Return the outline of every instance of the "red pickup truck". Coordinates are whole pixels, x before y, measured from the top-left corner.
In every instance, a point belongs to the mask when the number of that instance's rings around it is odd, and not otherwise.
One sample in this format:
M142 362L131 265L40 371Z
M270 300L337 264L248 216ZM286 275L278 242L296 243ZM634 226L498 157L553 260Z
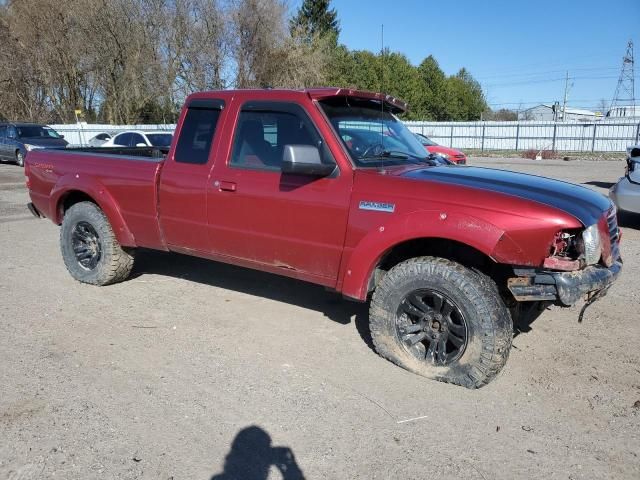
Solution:
M444 166L426 156L423 146L396 116L407 108L403 102L382 94L335 88L301 90L252 90L207 92L190 95L183 107L172 145L166 150L150 148L34 150L26 158L26 178L31 200L29 210L60 225L61 254L72 277L82 282L103 286L127 279L138 247L184 253L292 277L325 286L353 299L370 302L370 331L378 354L419 375L472 388L487 384L507 361L512 339L512 317L522 305L572 305L584 296L590 301L603 295L622 271L615 209L607 198L583 187L540 177L476 167Z

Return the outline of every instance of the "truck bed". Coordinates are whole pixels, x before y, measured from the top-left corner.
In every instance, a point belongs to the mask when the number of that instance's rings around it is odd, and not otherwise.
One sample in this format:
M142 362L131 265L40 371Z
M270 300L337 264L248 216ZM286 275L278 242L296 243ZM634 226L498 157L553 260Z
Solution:
M25 173L33 203L40 213L56 223L61 224L66 199L81 192L100 206L109 218L120 243L124 246L140 246L164 249L157 217L157 187L164 159L168 150L154 147L116 147L112 148L92 147L32 150L27 156Z

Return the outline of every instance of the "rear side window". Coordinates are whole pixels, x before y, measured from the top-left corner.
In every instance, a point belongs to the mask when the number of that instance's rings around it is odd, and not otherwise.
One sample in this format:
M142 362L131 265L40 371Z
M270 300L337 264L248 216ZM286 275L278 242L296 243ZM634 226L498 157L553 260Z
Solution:
M211 108L189 107L180 132L174 158L176 162L182 163L199 164L206 164L208 160L210 150L221 111L221 108Z
M7 127L5 126L0 126L0 139L4 139L6 137L6 133Z
M128 146L130 145L131 137L131 133L122 133L124 134L117 135L114 140L114 144L120 146Z
M132 133L131 136L130 142L130 146L134 147L138 145L138 144L142 144L147 145L145 140L143 136L139 134L135 133Z

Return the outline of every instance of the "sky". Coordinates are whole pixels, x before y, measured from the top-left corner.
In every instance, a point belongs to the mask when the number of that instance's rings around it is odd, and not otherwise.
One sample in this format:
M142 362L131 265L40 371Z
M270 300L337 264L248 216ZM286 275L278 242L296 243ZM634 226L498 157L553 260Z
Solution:
M340 42L352 49L380 50L380 30L383 23L385 46L391 50L404 53L415 66L429 55L433 55L447 74L454 74L463 66L481 83L491 108L525 108L541 103L562 102L565 88L565 75L569 73L568 106L597 109L602 99L609 103L614 95L627 42L633 40L635 48L636 98L640 96L640 0L510 0L457 0L423 1L415 0L332 0L332 6L337 9L341 27Z

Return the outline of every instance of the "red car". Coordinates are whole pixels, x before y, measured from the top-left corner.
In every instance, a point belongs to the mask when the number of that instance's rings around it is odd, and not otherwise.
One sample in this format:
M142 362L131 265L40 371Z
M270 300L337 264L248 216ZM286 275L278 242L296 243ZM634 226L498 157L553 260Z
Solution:
M452 148L439 145L426 136L418 133L415 134L415 135L428 152L442 156L455 164L463 165L467 163L467 156L462 152Z
M172 251L270 272L322 285L356 301L370 302L369 324L372 340L379 354L406 369L429 378L470 387L481 387L495 377L507 360L513 335L512 317L523 301L529 309L552 305L571 306L587 294L590 302L603 295L622 269L615 209L607 198L587 188L537 176L477 167L453 168L427 156L422 145L396 116L407 108L403 102L382 94L335 88L301 90L250 90L202 92L188 96L170 147L130 147L33 150L26 158L26 174L33 215L47 217L60 227L61 256L72 278L92 285L107 285L125 280L131 272L138 248ZM105 290L104 295L118 301L118 290ZM234 319L241 331L244 319Z

